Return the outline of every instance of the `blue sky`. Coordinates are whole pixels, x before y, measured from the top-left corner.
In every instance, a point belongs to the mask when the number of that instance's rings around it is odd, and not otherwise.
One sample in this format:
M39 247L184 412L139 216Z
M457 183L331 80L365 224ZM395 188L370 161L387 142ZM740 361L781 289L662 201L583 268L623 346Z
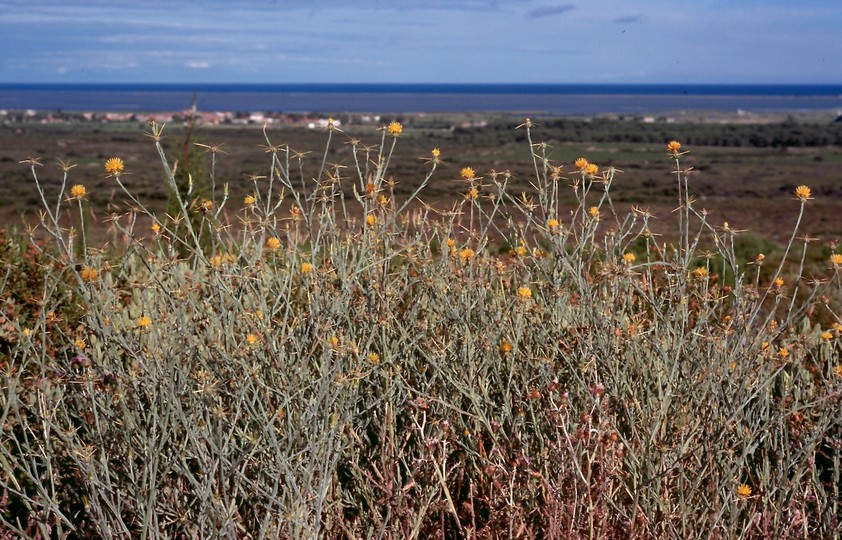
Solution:
M842 0L513 0L245 0L130 0L0 0L0 83L19 82L234 82L269 83L332 82L550 83L842 83Z

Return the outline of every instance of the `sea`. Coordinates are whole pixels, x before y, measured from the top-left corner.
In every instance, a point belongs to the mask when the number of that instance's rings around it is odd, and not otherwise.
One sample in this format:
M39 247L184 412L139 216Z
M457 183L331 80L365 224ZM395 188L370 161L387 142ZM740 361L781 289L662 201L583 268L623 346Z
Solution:
M190 107L194 99L198 109L205 111L226 111L298 113L367 113L503 112L554 115L586 115L606 113L633 115L664 111L784 112L842 111L842 85L642 84L8 84L0 84L0 110L151 112L177 111Z

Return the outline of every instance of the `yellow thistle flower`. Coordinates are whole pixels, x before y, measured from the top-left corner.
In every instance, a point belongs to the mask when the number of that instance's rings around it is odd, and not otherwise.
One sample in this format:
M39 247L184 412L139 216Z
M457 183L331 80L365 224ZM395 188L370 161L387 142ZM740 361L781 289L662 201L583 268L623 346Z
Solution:
M223 261L223 257L220 255L217 255L210 257L209 262L212 267L216 269L220 269L222 267Z
M474 187L473 186L465 195L465 199L468 200L476 200L478 197L478 189Z
M199 209L203 212L209 212L211 211L213 207L213 203L211 200L207 199L203 199L200 204Z
M376 216L373 214L369 214L365 217L365 221L368 226L374 226L376 223Z
M72 186L70 192L71 198L76 199L82 199L87 195L87 191L84 185L78 184Z
M301 265L301 270L302 274L306 274L311 272L313 270L313 266L311 263L307 262L303 262Z
M475 177L475 170L470 167L465 167L461 169L460 174L462 178L467 180L474 179Z
M679 152L681 147L681 143L675 140L671 140L667 145L667 149L670 154L674 156L676 156Z
M259 341L259 340L258 336L252 333L251 333L246 336L246 341L248 345L252 346L256 345Z
M805 202L811 198L811 191L809 187L805 185L799 185L795 190L795 194L797 198L803 202Z
M783 287L785 282L784 281L783 279L779 277L774 280L773 285L774 287L779 289L779 288Z
M431 154L433 158L439 158L440 156L441 151L440 150L438 147L432 149Z
M379 354L376 352L372 352L368 354L367 358L371 363L376 364L379 362Z
M547 222L547 226L552 230L553 230L557 229L559 225L559 221L558 220L554 218L550 218Z
M146 328L152 325L152 319L148 316L145 315L140 317L136 320L138 327L142 328Z
M256 202L256 198L252 195L248 195L244 198L244 202L245 206L253 206Z
M599 169L599 167L595 164L590 163L585 167L584 172L586 175L593 176L597 174Z
M830 257L830 261L833 266L842 266L842 254L832 254Z
M746 484L740 484L737 489L737 494L740 499L745 499L751 496L752 492L751 487Z
M790 354L788 349L784 347L781 347L778 352L778 356L782 359L787 359Z
M390 135L397 137L401 135L403 130L403 126L397 121L393 121L388 125L387 130Z
M516 250L516 254L521 257L522 257L526 256L527 252L527 250L525 246L521 245L519 246L518 246Z
M455 245L455 241L453 238L449 238L446 240L446 244L448 248L453 248Z
M266 247L271 251L277 251L281 246L281 241L276 237L270 237L266 242Z
M583 171L588 167L589 163L585 158L581 157L577 159L574 162L575 167L581 171Z
M636 257L634 253L628 252L622 256L623 261L625 264L629 264L633 263L636 259Z
M519 287L517 290L517 295L522 298L527 299L531 298L532 296L532 290L528 287L523 286L525 287Z
M335 349L338 347L340 342L338 337L334 335L329 338L329 343L331 347L331 348Z
M84 339L78 338L74 341L74 343L75 347L80 350L84 350L87 344L86 343Z
M385 195L379 195L377 199L378 205L379 203L382 207L388 204L389 200Z
M830 341L834 336L832 332L828 331L822 333L821 336L820 336L822 340L826 341Z
M105 162L105 170L109 175L118 176L121 174L124 169L124 162L118 157L112 157Z
M509 353L513 350L513 346L509 341L504 339L500 344L499 348L501 352L501 353L505 354Z
M161 233L161 227L158 223L154 223L151 225L151 229L153 233L157 235Z
M475 252L473 249L466 247L467 248L463 248L460 252L460 258L461 258L463 262L467 262L475 256Z
M80 272L80 276L83 281L89 282L93 281L97 279L99 273L96 268L87 267L83 267Z
M706 267L699 267L694 270L693 274L699 279L703 279L707 277L709 273Z
M600 214L598 207L594 206L593 206L589 208L588 212L591 217L595 219L598 219Z

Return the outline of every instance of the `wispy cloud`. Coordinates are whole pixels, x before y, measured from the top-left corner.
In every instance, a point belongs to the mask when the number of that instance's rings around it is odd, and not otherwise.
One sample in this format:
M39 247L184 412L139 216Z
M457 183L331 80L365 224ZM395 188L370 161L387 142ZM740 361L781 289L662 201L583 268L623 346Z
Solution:
M640 15L635 15L631 16L625 16L619 17L612 19L612 22L619 24L632 24L641 22L644 18Z
M558 6L540 6L535 8L529 13L529 17L533 18L537 18L549 16L560 15L575 9L577 5L573 4L566 4Z
M186 67L193 69L207 69L211 67L211 65L208 61L204 60L191 60L186 62Z

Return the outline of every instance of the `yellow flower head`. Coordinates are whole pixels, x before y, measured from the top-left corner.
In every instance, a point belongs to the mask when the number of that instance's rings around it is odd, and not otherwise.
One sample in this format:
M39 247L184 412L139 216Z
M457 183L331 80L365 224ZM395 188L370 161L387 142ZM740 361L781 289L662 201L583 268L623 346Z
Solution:
M739 498L744 499L748 498L752 493L751 487L746 484L740 484L737 489L737 494Z
M811 191L809 187L805 185L799 185L795 190L795 194L797 198L804 202L811 198Z
M440 150L437 146L436 148L433 148L431 152L433 158L439 158L440 156L441 151Z
M703 267L698 267L693 272L696 277L700 279L706 278L708 276L708 272L707 268Z
M532 297L532 290L528 287L523 286L525 287L519 287L517 291L518 296L525 299L528 299Z
M831 264L838 267L838 266L842 266L842 254L833 254L830 256L830 260Z
M782 359L787 359L790 354L788 349L784 347L781 347L778 352L778 356Z
M581 158L577 158L574 162L575 167L581 171L583 171L587 168L589 164L586 158L580 157Z
M594 206L593 206L589 208L588 212L591 217L595 219L598 219L600 214L598 207Z
M252 333L251 333L246 336L246 341L248 345L252 346L256 345L259 341L259 340L258 336Z
M77 184L71 187L70 194L73 199L81 199L85 197L87 193L85 186L80 184Z
M476 200L478 197L478 189L474 187L472 187L465 195L465 199L468 200Z
M446 240L446 244L448 248L453 248L455 245L455 241L453 238L449 238Z
M276 237L270 237L266 242L266 247L271 251L277 251L281 246L281 241Z
M527 248L523 245L519 245L516 249L516 254L521 257L522 257L526 256L527 252Z
M671 140L667 145L667 148L668 152L674 156L678 154L680 150L681 146L681 143L675 140Z
M244 198L244 202L245 206L253 206L256 202L256 198L252 195L248 195Z
M86 343L84 339L78 338L74 341L74 343L75 347L80 350L84 350L86 346Z
M157 235L160 234L161 230L161 226L157 223L153 223L151 226L151 229L153 233Z
M382 206L384 206L388 204L389 200L387 196L380 194L377 198L377 202Z
M558 220L554 218L550 218L547 222L547 226L552 230L553 230L557 229L559 225L559 221Z
M109 175L118 176L121 174L124 169L124 162L118 157L112 157L105 162L105 170Z
M472 248L464 247L460 252L460 258L461 258L463 262L467 262L475 256L475 252Z
M80 276L82 280L88 282L95 281L98 276L98 270L95 268L87 267L83 267L80 272Z
M373 214L369 214L365 217L365 221L368 226L374 226L376 223L376 216Z
M143 328L145 328L151 326L152 322L151 317L145 315L140 317L136 320L138 327Z
M307 262L303 262L301 265L301 272L304 274L310 273L313 269L313 265L311 263Z
M393 121L388 125L387 130L389 134L396 137L401 135L403 130L403 126L397 121Z
M475 177L475 170L470 167L465 167L461 169L460 173L461 177L467 180L474 179Z
M599 169L597 165L592 163L590 163L585 167L584 172L586 175L593 176L597 174Z
M784 281L783 279L779 277L774 280L773 285L775 288L779 288L783 287L785 282Z
M200 204L199 209L203 212L209 212L211 211L213 207L213 203L211 200L207 199L203 199Z
M829 331L823 332L820 336L822 340L826 341L830 341L833 337L833 333Z
M379 361L379 354L376 352L370 352L367 357L370 362L376 365Z
M624 264L629 264L633 263L636 259L636 257L633 252L632 254L631 252L624 253L623 260Z
M504 339L500 344L499 348L502 353L505 354L509 353L513 350L513 346L509 341Z

